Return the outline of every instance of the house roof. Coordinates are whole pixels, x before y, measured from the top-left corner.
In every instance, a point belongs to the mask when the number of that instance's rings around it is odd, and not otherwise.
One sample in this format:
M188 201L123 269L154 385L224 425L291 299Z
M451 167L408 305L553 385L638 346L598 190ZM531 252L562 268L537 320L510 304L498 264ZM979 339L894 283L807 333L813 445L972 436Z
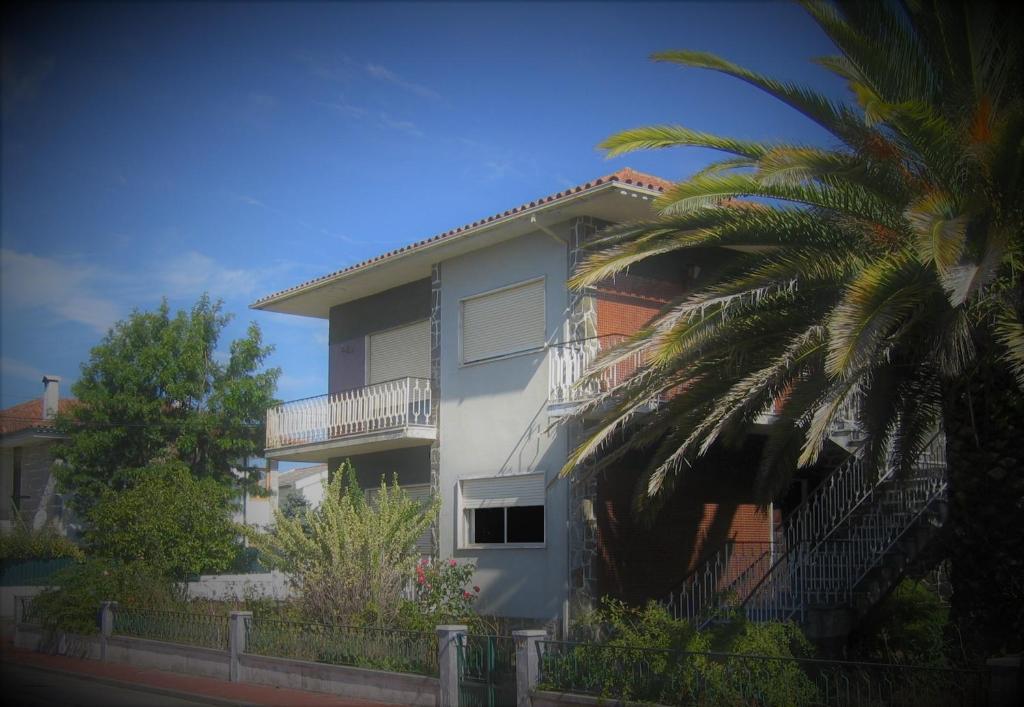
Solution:
M27 430L49 431L54 429L54 420L43 418L43 401L37 398L0 410L0 435L6 435ZM77 400L70 398L61 398L58 404L58 410L62 413L66 412L77 404Z
M455 236L467 234L475 230L538 208L568 201L611 185L623 185L655 192L663 192L672 185L672 181L627 168L618 171L556 193L548 195L518 206L376 256L358 263L260 298L250 306L257 309L270 309L279 302L301 292L311 290L367 269L410 254Z
M307 478L321 474L327 471L327 464L318 464L313 466L295 469L279 473L278 478L278 486L289 486Z

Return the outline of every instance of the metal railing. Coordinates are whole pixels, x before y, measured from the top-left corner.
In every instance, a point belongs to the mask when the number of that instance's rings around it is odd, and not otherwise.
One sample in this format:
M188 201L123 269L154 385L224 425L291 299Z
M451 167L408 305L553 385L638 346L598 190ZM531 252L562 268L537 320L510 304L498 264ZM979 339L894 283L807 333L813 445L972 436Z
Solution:
M550 349L549 376L549 402L553 404L582 402L607 392L628 378L643 365L644 355L643 351L636 351L614 365L606 369L595 380L586 378L591 366L601 353L617 346L629 337L616 334L596 337L552 345Z
M626 702L647 702L668 705L837 705L842 707L984 705L988 697L989 671L724 653L693 653L667 649L542 641L538 643L539 689L591 695Z
M20 595L15 597L16 605L16 619L21 623L33 625L37 625L41 623L41 617L33 602L33 596L27 595Z
M303 660L328 664L361 667L431 676L438 676L437 637L435 633L305 622L274 620L254 617L246 622L245 653L263 656Z
M747 597L775 561L775 548L772 542L746 542L730 540L687 577L662 603L675 619L707 618L713 609L730 604L738 605Z
M165 611L121 608L117 607L114 612L113 634L224 650L228 649L228 640L229 620L227 616L189 612Z
M301 444L316 443L349 436L418 426L429 427L435 424L430 379L406 377L331 394L284 403L267 411L266 447L272 449Z

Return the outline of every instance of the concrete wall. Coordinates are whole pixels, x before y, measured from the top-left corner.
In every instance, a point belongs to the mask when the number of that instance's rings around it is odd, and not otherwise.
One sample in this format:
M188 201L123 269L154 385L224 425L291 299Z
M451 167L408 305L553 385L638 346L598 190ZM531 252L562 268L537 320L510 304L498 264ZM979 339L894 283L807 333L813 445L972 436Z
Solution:
M430 482L430 446L420 446L345 457L332 458L329 462L329 468L335 471L346 458L351 461L355 469L359 483L362 488L378 488L382 474L390 485L393 475L397 474L400 485L426 484Z
M22 459L20 515L22 520L31 527L40 528L53 521L59 531L64 532L63 517L63 505L56 491L56 482L51 473L53 463L52 452L55 440L38 441L34 439L32 444L20 445ZM4 520L14 520L14 513L10 503L13 490L13 467L14 447L5 447L0 450L0 517Z
M225 680L229 679L229 670L230 656L228 651L188 645L183 645L131 637L111 636L107 641L107 661L123 663L143 668L150 668Z
M222 599L244 599L248 597L262 597L283 600L292 595L287 576L279 571L262 573L211 575L201 575L199 580L186 583L186 593L189 598Z
M49 587L42 586L5 586L0 588L0 618L8 618L13 619L16 615L15 610L17 598L21 596L35 596Z
M239 657L240 681L286 688L327 693L348 697L395 704L432 706L436 704L439 682L437 678L424 676L310 662L244 654Z
M460 299L544 275L545 279L547 342L560 341L568 302L565 277L567 246L544 233L538 232L441 263L440 477L439 486L443 504L439 530L440 556L477 562L475 582L482 588L478 609L484 613L551 620L561 618L567 594L566 488L556 477L568 453L563 429L547 429L548 354L544 350L468 365L460 365ZM544 471L549 483L546 502L545 548L538 549L491 548L483 549L458 548L456 505L459 478L518 474ZM568 224L559 224L552 230L568 238Z
M333 307L330 311L329 336L329 347L328 392L332 393L365 385L365 337L370 333L429 318L431 299L430 278L410 283L361 299Z

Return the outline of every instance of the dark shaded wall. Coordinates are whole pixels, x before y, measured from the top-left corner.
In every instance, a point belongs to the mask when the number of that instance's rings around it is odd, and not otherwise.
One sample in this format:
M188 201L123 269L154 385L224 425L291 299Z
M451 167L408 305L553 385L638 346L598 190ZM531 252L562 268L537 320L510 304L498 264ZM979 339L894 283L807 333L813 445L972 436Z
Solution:
M392 481L393 475L397 474L400 485L426 484L430 482L430 445L418 446L345 457L331 458L327 466L333 473L347 457L354 466L359 484L361 488L378 487L382 474L389 485Z
M366 336L371 333L429 318L431 305L431 281L427 278L331 308L329 326L329 351L328 392L333 393L365 385L366 345Z
M650 526L633 514L631 504L636 482L647 461L643 453L635 452L624 457L599 480L595 512L597 522L598 548L597 572L599 593L611 595L633 604L665 597L699 564L728 540L768 542L771 537L771 520L766 509L759 508L754 501L753 484L762 444L762 438L754 437L740 450L714 449L685 475Z

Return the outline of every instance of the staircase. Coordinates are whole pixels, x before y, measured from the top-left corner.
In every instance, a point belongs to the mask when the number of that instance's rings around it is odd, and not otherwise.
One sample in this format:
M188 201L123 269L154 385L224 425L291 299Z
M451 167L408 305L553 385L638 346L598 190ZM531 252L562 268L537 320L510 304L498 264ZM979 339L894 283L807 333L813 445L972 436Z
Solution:
M891 463L878 478L869 474L859 449L829 475L785 521L783 543L728 544L712 556L664 603L673 615L703 626L727 609L739 609L753 621L792 620L801 624L810 638L822 645L843 641L855 620L883 598L901 577L907 563L922 550L945 520L946 471L943 436L937 433L908 475L898 478Z

